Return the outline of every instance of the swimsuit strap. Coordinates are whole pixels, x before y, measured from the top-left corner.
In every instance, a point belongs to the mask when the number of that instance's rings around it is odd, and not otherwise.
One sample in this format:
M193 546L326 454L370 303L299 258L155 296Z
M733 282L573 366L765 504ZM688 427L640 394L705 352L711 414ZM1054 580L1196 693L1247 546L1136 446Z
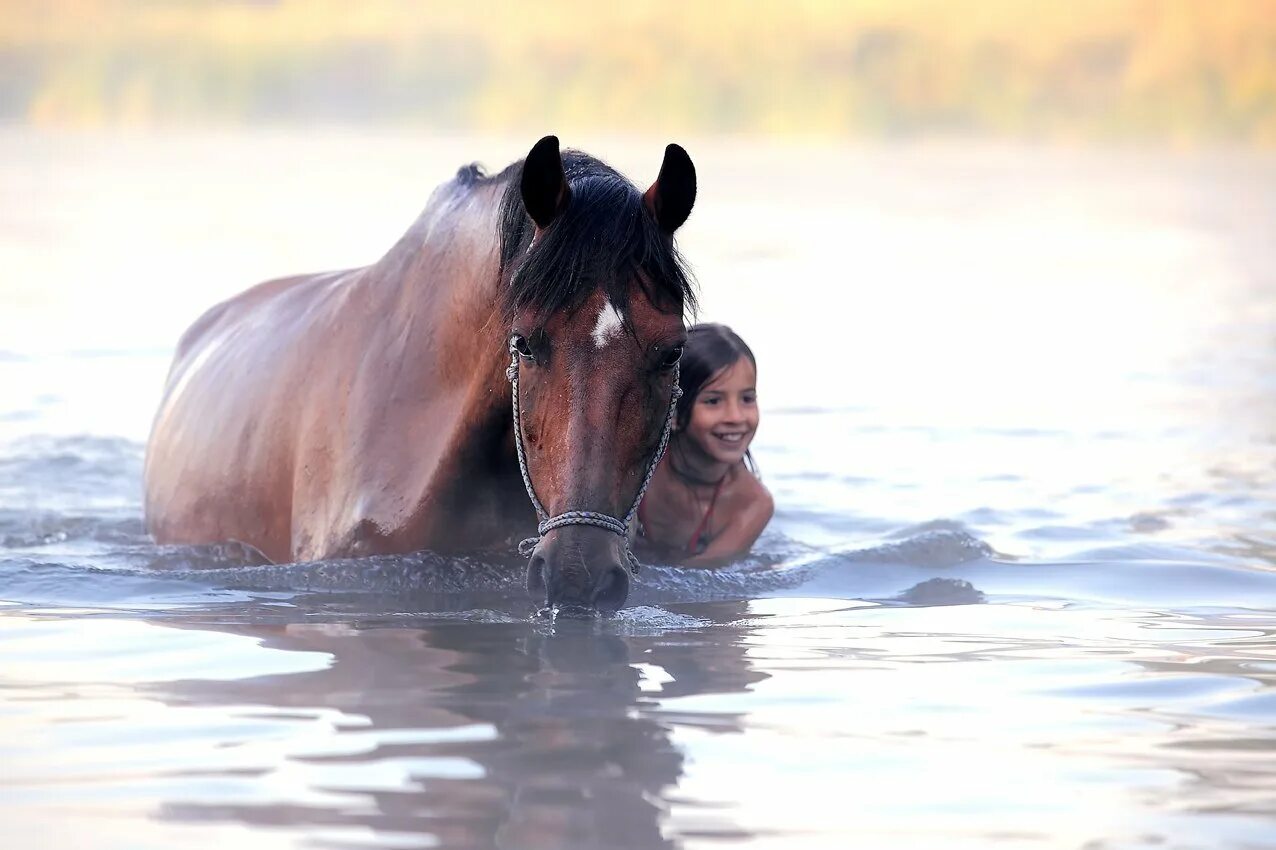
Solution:
M729 474L722 477L716 485L708 507L701 521L689 541L687 547L687 552L692 555L697 554L696 549L696 545L699 541L712 515L717 499L724 484Z

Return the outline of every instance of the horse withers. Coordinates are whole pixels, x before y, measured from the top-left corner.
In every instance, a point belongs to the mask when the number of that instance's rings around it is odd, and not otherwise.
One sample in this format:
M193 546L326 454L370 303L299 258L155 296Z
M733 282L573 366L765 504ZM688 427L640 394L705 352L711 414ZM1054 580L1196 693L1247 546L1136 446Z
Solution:
M682 147L668 145L657 180L644 192L596 158L560 148L552 135L535 144L527 158L490 177L470 165L437 189L412 227L375 265L349 271L294 277L263 283L210 309L181 337L148 444L144 473L147 528L161 544L240 540L277 562L417 551L474 552L506 546L540 522L528 566L528 589L551 605L615 610L627 599L631 560L623 526L663 443L685 334L683 315L695 299L672 236L689 215L697 192L694 166Z

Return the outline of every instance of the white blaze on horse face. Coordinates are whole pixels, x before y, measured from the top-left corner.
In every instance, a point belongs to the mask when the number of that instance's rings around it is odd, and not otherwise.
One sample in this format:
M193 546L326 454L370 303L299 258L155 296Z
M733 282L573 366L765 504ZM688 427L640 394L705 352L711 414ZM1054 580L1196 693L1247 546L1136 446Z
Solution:
M609 299L605 298L592 333L595 344L598 349L604 348L612 338L618 335L623 327L623 319Z

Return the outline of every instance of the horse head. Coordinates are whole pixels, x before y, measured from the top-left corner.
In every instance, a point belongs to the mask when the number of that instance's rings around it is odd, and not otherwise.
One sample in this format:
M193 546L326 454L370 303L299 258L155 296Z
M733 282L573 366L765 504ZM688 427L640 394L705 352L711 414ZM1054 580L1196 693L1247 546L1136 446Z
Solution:
M529 552L528 591L552 606L611 611L625 604L633 561L624 532L665 441L677 387L677 364L685 341L684 310L695 305L689 279L671 237L691 212L696 190L695 167L681 146L668 145L658 178L645 193L602 162L574 151L560 152L557 137L548 136L535 145L524 162L519 180L511 183L502 206L501 258L514 387L514 424L524 481L541 520L539 538Z

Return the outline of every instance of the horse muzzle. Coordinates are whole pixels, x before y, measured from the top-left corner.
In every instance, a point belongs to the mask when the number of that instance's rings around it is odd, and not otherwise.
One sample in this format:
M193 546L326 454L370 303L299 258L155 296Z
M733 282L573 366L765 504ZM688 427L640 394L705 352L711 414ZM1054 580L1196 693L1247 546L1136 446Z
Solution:
M615 534L604 529L585 526L569 526L549 531L536 546L528 563L527 584L531 597L554 609L581 609L592 612L611 613L622 607L627 599L630 587L630 574L622 540Z

